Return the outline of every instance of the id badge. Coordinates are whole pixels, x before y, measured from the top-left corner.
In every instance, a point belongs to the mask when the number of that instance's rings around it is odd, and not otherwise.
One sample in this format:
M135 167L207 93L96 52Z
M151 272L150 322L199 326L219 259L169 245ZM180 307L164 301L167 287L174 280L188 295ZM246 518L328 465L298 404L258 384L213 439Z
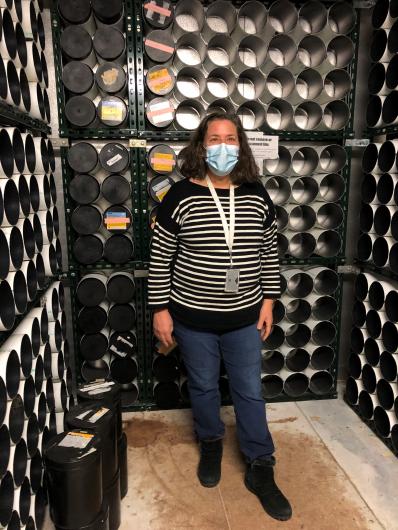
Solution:
M240 271L237 269L228 269L226 273L225 292L238 292L239 284L239 275Z

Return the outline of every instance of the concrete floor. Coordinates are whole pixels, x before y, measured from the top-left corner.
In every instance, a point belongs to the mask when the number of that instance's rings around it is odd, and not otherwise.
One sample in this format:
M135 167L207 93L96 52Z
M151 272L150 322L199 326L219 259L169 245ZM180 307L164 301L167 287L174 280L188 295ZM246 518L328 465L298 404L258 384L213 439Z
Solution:
M119 530L243 530L302 529L315 530L398 529L398 506L396 492L398 472L398 460L341 399L337 400L271 404L267 406L268 419L277 450L276 478L279 485L291 501L294 513L291 520L285 523L274 521L265 514L255 496L247 491L243 483L244 468L236 441L233 408L223 408L222 415L227 427L222 468L222 479L218 487L209 489L201 487L196 476L198 453L192 434L191 412L187 410L132 413L125 416L125 429L128 437L129 479L129 491L122 504L122 524Z

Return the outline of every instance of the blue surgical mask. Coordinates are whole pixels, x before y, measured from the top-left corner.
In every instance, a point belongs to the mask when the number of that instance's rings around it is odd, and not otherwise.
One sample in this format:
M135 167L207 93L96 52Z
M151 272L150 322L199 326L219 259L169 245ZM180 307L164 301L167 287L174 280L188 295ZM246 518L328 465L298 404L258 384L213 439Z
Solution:
M206 147L206 162L213 173L219 176L224 176L229 174L233 170L237 163L239 158L239 146L222 143L209 146Z

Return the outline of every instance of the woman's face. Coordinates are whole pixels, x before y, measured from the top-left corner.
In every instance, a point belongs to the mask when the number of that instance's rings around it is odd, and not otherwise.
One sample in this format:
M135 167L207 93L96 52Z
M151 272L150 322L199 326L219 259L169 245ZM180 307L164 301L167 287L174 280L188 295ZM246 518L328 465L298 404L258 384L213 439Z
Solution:
M233 145L239 145L238 133L235 124L228 120L221 119L212 121L208 124L207 130L204 139L204 147L215 145L223 143Z

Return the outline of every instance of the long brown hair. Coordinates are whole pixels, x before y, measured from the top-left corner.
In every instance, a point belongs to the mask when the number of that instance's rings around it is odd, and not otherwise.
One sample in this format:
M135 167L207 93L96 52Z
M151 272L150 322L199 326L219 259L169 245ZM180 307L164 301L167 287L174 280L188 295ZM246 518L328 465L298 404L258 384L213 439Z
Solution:
M259 171L255 161L240 119L236 114L229 114L221 111L217 111L206 116L202 121L192 136L188 145L181 151L180 155L182 159L181 172L186 178L204 179L207 171L206 156L206 150L203 145L208 126L212 121L221 120L227 120L233 123L236 127L238 135L239 145L239 158L238 162L230 175L231 181L235 184L257 182L259 179Z

